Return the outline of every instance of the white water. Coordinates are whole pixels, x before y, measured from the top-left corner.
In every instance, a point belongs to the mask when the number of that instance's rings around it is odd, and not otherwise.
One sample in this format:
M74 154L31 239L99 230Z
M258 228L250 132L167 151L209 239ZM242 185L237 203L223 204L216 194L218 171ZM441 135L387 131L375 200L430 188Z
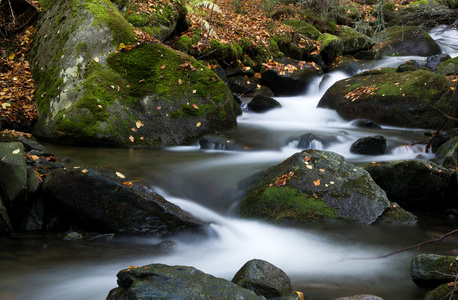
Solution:
M70 259L64 251L55 250L45 242L29 251L9 254L11 258L2 259L2 271L0 275L0 300L45 300L64 299L68 300L105 299L109 290L117 286L115 276L118 271L131 265L142 265L156 263L193 266L207 273L230 280L239 268L247 261L254 258L266 260L283 269L291 278L296 289L313 295L312 299L332 299L336 297L365 293L377 294L388 299L419 299L416 286L410 281L409 268L410 259L415 253L404 253L385 259L371 260L350 258L366 258L388 253L426 239L424 234L413 229L391 232L391 228L330 226L299 228L274 226L257 222L228 217L232 199L228 194L234 185L254 172L280 162L299 150L291 143L287 143L288 138L311 132L318 135L335 136L341 141L325 149L345 156L347 160L357 162L379 160L414 159L419 153L431 158L432 154L424 154L421 146L405 147L411 141L409 135L399 134L402 128L385 127L381 130L360 129L341 119L334 111L316 108L317 103L326 89L336 81L348 77L344 73L336 72L330 75L320 89L321 77L312 82L308 94L296 97L277 98L283 107L264 114L244 113L239 119L238 137L242 140L260 139L265 142L259 150L242 152L202 151L197 146L168 148L162 152L146 151L138 149L102 150L93 151L81 158L81 162L92 163L94 159L104 165L119 166L129 173L160 184L164 197L200 218L212 222L217 237L204 240L187 237L173 239L177 246L167 255L140 249L160 241L153 239L134 240L125 242L142 253L124 257L112 253L108 250L99 256L86 258L80 251L75 254L76 259ZM350 145L358 138L382 133L388 140L390 151L382 156L359 156L349 152ZM406 60L423 58L408 57L387 59L373 63L370 68L396 66ZM76 159L83 152L79 149L71 154L59 155L59 151L53 151L57 155ZM74 250L80 244L72 243L65 251ZM436 37L448 42L456 37L439 37L434 33ZM453 57L457 53L448 49ZM175 195L187 195L180 198Z

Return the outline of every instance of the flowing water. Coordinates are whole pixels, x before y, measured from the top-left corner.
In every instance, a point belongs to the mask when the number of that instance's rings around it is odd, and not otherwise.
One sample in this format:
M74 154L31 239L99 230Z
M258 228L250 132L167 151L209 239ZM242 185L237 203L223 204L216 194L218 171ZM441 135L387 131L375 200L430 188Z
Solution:
M438 246L427 246L381 259L375 257L410 246L451 230L456 223L452 220L444 220L421 216L419 225L414 228L318 225L298 227L277 226L236 218L235 210L240 197L235 188L240 181L256 172L280 162L300 150L291 139L308 132L323 137L336 137L338 142L325 147L318 140L311 143L310 147L337 152L353 163L399 159L432 158L432 154L424 152L422 145L408 146L411 142L425 138L422 129L405 129L385 126L381 129L361 129L340 118L334 111L316 108L317 103L326 89L336 81L350 76L340 72L334 72L311 82L306 95L276 98L283 107L263 114L245 112L238 118L238 129L223 135L228 139L246 147L247 151L202 150L196 145L155 150L136 149L83 148L46 145L49 151L60 157L68 157L73 161L67 166L111 166L123 172L132 179L139 179L153 187L168 200L202 219L212 222L216 236L205 239L189 236L173 239L175 246L169 249L158 249L155 245L161 241L156 239L130 238L108 241L64 241L52 237L27 234L0 240L0 300L105 299L110 289L116 287L116 272L129 266L156 263L192 266L218 277L230 279L245 262L254 258L267 260L285 271L291 279L294 289L308 293L312 299L333 299L337 297L366 293L376 294L387 299L421 299L425 291L416 287L410 279L409 267L412 257L419 253L438 251L447 254L454 254L458 241L453 237ZM359 137L380 134L387 138L389 151L383 156L362 156L349 153L350 145ZM437 28L432 35L444 44L444 51L456 57L456 30ZM420 56L387 59L362 65L360 70L397 65L409 59L426 60Z

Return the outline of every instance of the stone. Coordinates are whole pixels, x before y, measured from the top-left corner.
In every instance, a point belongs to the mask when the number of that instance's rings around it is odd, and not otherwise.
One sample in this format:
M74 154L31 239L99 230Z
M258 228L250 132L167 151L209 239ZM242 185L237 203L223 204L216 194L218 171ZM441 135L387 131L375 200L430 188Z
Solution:
M379 155L384 154L387 146L386 138L380 135L375 135L377 136L372 136L361 138L356 141L351 145L350 152L359 154L368 155Z
M231 281L242 287L253 291L258 295L263 296L269 299L289 295L293 292L290 280L284 271L266 261L258 259L253 259L244 264L244 265L235 275Z
M45 196L62 223L82 230L103 233L116 233L128 235L136 235L160 237L165 237L182 233L207 234L209 229L206 223L192 216L175 205L169 202L149 188L139 182L130 180L121 173L109 168L89 168L87 169L57 169L48 174L43 186Z
M437 151L433 160L433 161L441 166L446 167L457 167L458 165L458 136L453 138L441 145Z
M410 273L413 281L417 286L427 288L437 287L439 285L453 281L453 277L447 275L456 275L458 271L458 264L456 256L448 256L433 254L419 254L414 257L411 262Z
M170 266L162 264L152 264L144 266L128 268L120 271L117 275L119 287L111 290L106 299L109 300L127 300L131 299L144 300L152 299L161 300L165 300L174 299L178 300L199 299L226 299L251 300L267 299L257 295L252 291L243 288L230 281L212 276L190 266Z
M270 97L268 97L261 95L257 95L252 98L252 100L247 104L247 108L251 111L258 113L263 113L271 110L276 108L280 108L282 107L280 103L276 100Z
M239 210L242 217L254 219L258 219L272 223L289 224L331 223L347 223L368 225L374 223L381 214L391 206L384 191L378 187L367 172L351 163L347 163L341 155L328 151L312 150L298 152L277 165L255 174L239 184L239 188L246 193L242 201Z

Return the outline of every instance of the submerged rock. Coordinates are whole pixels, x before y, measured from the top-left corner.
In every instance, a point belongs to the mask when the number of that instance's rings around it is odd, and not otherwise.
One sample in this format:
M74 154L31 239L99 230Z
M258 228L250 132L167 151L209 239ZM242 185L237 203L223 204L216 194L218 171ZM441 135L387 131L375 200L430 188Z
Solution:
M43 11L31 51L31 63L33 67L36 87L36 96L39 118L34 129L34 135L48 139L73 144L89 142L93 145L132 146L143 146L154 147L192 143L205 134L236 126L236 117L240 109L226 84L211 70L191 57L176 51L145 36L138 37L134 27L126 21L112 2L104 0L84 1L48 1L42 5Z
M92 169L58 169L48 174L43 186L45 194L62 223L90 231L105 233L114 233L163 237L186 232L197 233L205 233L208 225L182 210L177 206L169 202L149 188L138 182L129 181L121 173L109 168Z
M144 266L128 268L120 271L117 275L119 288L112 289L106 299L109 300L128 300L132 299L143 300L151 299L162 300L215 299L261 300L266 298L257 295L252 291L243 288L230 281L212 276L192 267L186 266L170 266L162 264L152 264Z
M261 95L257 95L252 98L252 100L247 104L247 108L254 112L259 113L267 112L268 111L276 108L280 108L282 107L280 103L276 100L270 97L265 96Z
M444 118L435 108L447 111L452 103L452 84L443 76L429 71L421 70L409 72L395 72L395 69L388 68L384 69L365 72L351 78L343 80L337 82L328 89L319 102L318 107L333 109L342 117L347 120L362 119L369 119L380 124L403 127L436 129L442 126ZM448 121L443 128L450 129L454 126L452 121ZM451 117L458 117L458 112L453 112Z
M231 281L242 287L253 291L258 295L268 298L273 298L290 295L293 292L290 280L284 271L266 261L258 259L254 259L249 261L237 272Z
M356 141L351 145L350 152L355 153L367 155L379 155L384 154L387 146L386 138L380 135L375 135L377 136L373 136L361 138Z
M312 223L333 223L338 222L363 224L368 225L374 223L381 214L391 205L382 189L376 185L368 173L352 164L346 162L342 156L332 152L315 150L305 150L290 157L281 163L258 173L239 184L246 194L240 205L240 213L242 217L259 219L275 223L301 224Z

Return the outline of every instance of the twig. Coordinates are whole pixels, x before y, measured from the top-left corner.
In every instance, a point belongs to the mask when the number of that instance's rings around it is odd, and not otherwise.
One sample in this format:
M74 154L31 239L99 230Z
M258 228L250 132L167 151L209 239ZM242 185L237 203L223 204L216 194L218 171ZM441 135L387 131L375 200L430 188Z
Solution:
M13 18L13 24L17 23L16 22L16 18L15 18L12 6L10 0L8 0L9 6L10 6L11 14Z

